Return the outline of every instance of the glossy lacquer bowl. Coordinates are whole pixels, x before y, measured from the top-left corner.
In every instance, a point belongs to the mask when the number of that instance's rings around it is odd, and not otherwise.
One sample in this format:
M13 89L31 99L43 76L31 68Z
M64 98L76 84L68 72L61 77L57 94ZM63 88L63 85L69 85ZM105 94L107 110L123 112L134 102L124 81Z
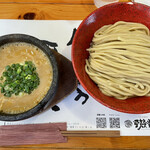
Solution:
M75 73L79 81L86 91L96 100L102 104L110 108L121 112L137 114L146 113L150 112L150 97L137 97L131 98L124 100L119 100L105 95L100 91L96 85L89 77L86 73L85 70L85 59L87 59L89 55L89 54L86 50L90 45L94 32L101 27L105 25L112 24L118 21L136 22L141 23L145 25L150 29L150 7L142 4L136 3L126 2L128 3L115 3L107 5L104 6L97 9L84 19L80 25L77 30L73 41L72 50L72 60Z

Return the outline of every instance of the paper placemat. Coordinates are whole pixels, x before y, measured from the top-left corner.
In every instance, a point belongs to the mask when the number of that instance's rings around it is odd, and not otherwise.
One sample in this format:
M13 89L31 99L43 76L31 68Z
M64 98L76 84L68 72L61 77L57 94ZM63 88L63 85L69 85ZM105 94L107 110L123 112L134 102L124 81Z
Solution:
M147 5L149 5L150 7L150 1L148 0L133 0L134 2L141 3Z
M67 129L70 130L120 130L122 136L150 136L150 113L144 114L139 114L137 115L133 114L129 114L123 113L110 109L99 103L95 100L85 91L81 85L78 85L77 90L76 90L62 101L50 109L48 109L37 115L28 119L20 121L12 122L0 121L0 125L23 124L49 123L50 122L67 122ZM0 36L13 33L19 33L28 34L36 37L42 40L46 40L52 42L57 43L58 47L55 47L59 53L71 60L71 43L73 35L81 22L82 21L66 21L62 20L52 21L41 21L31 20L33 21L25 20L0 20Z

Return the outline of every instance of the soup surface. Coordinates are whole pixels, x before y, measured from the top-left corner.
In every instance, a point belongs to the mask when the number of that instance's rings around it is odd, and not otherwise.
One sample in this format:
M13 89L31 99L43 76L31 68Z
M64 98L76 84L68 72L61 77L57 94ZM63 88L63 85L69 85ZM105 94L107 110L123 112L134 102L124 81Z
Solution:
M15 96L17 95L13 95L10 97L5 97L0 91L0 111L4 113L11 114L16 114L24 112L32 108L38 104L44 97L47 93L50 87L52 80L53 76L52 67L50 62L47 56L37 47L33 45L27 43L21 42L17 43L15 43L5 44L6 45L0 47L0 77L4 71L6 66L19 63L20 64L24 64L25 61L32 61L34 64L36 68L36 72L38 73L40 79L40 83L38 87L34 90L33 90L31 94L26 94Z

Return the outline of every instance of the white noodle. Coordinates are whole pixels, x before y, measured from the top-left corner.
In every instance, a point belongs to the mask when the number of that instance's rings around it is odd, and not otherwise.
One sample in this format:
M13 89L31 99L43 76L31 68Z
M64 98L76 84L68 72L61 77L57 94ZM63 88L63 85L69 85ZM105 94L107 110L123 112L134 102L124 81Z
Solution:
M104 26L96 31L92 40L91 47L87 49L90 55L86 61L85 70L92 80L96 83L99 88L105 95L117 98L123 100L131 97L140 96L150 96L150 39L149 30L144 24L129 22L119 21L114 24Z

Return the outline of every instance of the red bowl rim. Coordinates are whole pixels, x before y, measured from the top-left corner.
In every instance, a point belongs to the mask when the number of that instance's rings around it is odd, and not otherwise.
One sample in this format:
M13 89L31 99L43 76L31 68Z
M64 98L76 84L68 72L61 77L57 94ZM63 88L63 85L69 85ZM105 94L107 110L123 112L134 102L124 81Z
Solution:
M87 88L80 78L80 77L76 68L74 60L74 56L73 54L75 42L79 32L79 30L85 22L87 19L88 18L92 15L97 11L100 9L104 9L105 7L109 7L117 5L132 5L130 4L134 5L138 5L143 6L150 8L149 6L139 3L135 2L115 2L117 3L113 3L105 5L99 8L98 8L92 12L84 19L82 21L78 27L76 31L75 35L73 39L72 46L72 50L71 54L72 64L74 69L75 75L76 73L77 78L82 86L89 94L91 96L97 101L103 105L107 107L116 111L123 112L121 113L137 114L141 114L150 113L150 111L146 110L144 111L140 110L139 112L137 109L136 113L134 110L121 110L118 108L116 108L107 104L108 103L105 103L99 99L94 96Z

